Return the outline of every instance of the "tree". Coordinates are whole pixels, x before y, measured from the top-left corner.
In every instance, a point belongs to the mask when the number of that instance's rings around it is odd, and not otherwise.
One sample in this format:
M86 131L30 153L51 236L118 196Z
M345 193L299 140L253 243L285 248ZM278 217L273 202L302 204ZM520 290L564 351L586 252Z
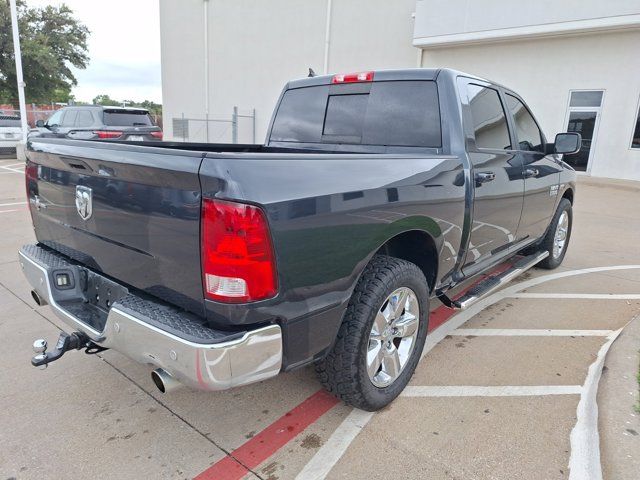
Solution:
M139 102L132 100L123 100L121 101L113 99L107 94L102 94L95 96L92 102L94 104L106 106L122 106L123 104L129 107L138 107L147 109L153 115L162 115L162 105L149 100L146 100Z
M63 4L58 7L50 6L39 8L28 7L24 0L17 0L19 26L26 99L28 103L50 102L54 98L58 101L68 101L72 87L78 83L70 67L84 69L88 65L87 44L89 29L74 18L72 9ZM9 3L5 0L0 0L0 102L17 103L17 85Z
M106 94L102 94L95 97L94 96L92 103L97 105L110 106L118 106L122 103L118 101L110 98L110 96Z

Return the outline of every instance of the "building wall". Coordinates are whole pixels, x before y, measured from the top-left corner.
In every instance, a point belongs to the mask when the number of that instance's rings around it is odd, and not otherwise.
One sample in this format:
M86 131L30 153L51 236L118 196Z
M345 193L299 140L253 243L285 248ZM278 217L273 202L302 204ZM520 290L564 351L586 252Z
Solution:
M209 118L230 118L233 107L237 106L242 114L250 114L255 107L257 142L263 142L275 103L287 80L306 76L310 67L318 74L323 74L328 0L208 0ZM369 69L416 67L418 50L410 44L414 27L412 16L416 0L332 0L332 5L328 73ZM160 0L165 138L173 138L172 119L182 116L204 118L205 111L204 66L204 33L203 0ZM209 141L229 141L229 124L210 124ZM240 119L239 142L252 142L250 120ZM190 128L194 140L205 140L202 129Z
M503 42L432 48L424 50L422 63L423 67L450 67L484 77L513 89L523 96L535 115L548 139L553 139L556 133L566 131L566 118L570 90L586 89L605 90L595 148L591 161L591 174L595 176L640 180L640 150L630 148L640 95L640 64L637 60L637 47L640 43L640 30L624 30L617 32L512 40Z
M447 42L476 40L499 37L543 34L555 31L574 31L587 29L612 28L637 22L640 11L638 0L543 0L514 2L513 0L416 0L416 25L414 36L415 42Z

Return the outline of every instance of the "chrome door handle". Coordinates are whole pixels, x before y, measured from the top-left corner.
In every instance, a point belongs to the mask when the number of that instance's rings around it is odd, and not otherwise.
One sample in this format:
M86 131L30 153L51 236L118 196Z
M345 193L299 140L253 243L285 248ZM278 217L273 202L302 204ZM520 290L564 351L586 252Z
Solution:
M474 178L475 178L476 185L479 185L495 180L496 176L495 173L491 172L480 172L475 174Z
M528 178L537 177L539 174L539 170L534 168L524 169L524 178Z

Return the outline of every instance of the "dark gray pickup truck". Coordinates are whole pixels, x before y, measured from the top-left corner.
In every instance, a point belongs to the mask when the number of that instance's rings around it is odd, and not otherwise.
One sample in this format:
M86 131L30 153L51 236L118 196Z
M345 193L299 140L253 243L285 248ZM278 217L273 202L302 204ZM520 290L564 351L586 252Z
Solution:
M427 335L430 312L438 304L461 310L533 265L554 269L562 262L570 238L576 174L561 158L580 149L579 134L560 134L549 144L527 106L516 93L500 85L452 70L415 69L314 77L288 82L275 109L265 145L240 145L90 141L32 138L28 146L26 189L38 244L22 247L19 259L38 305L48 304L70 328L48 352L45 340L35 341L32 364L42 367L75 348L94 353L110 347L141 363L153 366L152 379L163 393L181 384L205 390L219 390L259 381L313 362L323 386L349 404L373 411L391 402L407 384L418 362ZM497 265L518 254L509 269L460 292Z

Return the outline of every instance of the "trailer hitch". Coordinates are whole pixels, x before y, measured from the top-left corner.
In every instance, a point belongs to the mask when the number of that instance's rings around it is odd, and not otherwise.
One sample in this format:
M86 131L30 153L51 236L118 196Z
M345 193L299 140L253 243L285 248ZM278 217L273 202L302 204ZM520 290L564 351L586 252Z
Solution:
M33 344L33 349L36 354L31 361L32 365L42 369L46 368L48 364L62 357L64 353L70 350L80 350L84 348L86 354L95 354L108 349L95 344L84 332L74 332L70 334L61 332L54 350L47 352L47 341L43 339L36 340Z

